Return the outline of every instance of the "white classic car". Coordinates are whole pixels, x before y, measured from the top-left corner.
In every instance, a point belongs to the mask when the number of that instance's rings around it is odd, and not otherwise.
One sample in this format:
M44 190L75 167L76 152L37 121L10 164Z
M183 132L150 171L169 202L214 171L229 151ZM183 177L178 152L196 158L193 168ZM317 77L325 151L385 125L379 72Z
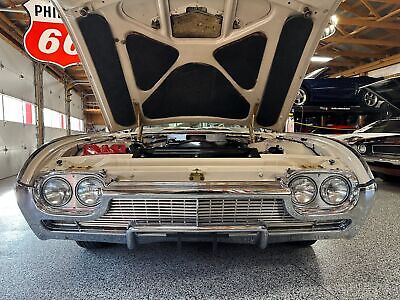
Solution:
M339 4L339 0L302 1L254 0L120 0L110 1L54 0L56 5L73 38L111 133L103 134L70 136L53 141L34 152L19 173L17 187L18 204L31 228L40 239L65 239L78 241L78 245L89 248L111 243L126 244L131 250L141 243L157 241L198 241L248 243L264 248L270 243L289 242L298 245L308 245L320 239L352 237L365 218L373 202L376 185L368 166L352 148L331 139L312 135L281 133L313 53L329 19ZM160 126L167 123L183 123L191 126Z

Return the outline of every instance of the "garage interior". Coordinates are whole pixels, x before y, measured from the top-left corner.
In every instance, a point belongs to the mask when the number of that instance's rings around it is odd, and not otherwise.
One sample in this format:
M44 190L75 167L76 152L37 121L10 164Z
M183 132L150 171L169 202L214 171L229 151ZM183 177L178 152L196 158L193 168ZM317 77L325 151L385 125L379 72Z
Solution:
M399 235L400 231L400 188L397 183L399 177L389 180L377 178L378 190L373 209L359 234L353 240L322 240L308 248L294 248L287 245L271 245L264 251L248 245L220 245L216 253L208 243L185 243L180 251L173 243L143 245L134 253L121 246L90 251L79 248L70 241L39 241L31 231L18 208L14 192L16 175L30 155L40 146L54 139L71 134L107 131L101 112L83 67L79 65L63 69L55 65L34 61L23 49L24 32L29 28L29 17L19 0L0 0L0 244L0 299L111 299L174 299L178 298L233 299L400 299L399 277L400 273ZM368 76L376 78L392 78L400 75L400 2L396 0L344 0L336 13L337 22L335 34L321 41L307 73L326 67L329 78ZM353 107L293 107L295 129L308 132L318 129L336 130L333 134L356 129L378 120L399 117L399 111L393 107L377 110L358 110Z

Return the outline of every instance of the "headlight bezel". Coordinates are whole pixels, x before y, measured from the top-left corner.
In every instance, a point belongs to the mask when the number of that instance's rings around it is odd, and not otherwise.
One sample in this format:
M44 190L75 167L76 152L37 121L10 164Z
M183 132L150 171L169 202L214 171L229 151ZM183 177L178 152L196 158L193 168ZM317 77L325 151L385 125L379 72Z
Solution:
M76 184L85 178L93 177L99 180L102 184L103 191L107 188L106 174L103 172L96 172L74 171L70 172L62 171L56 171L52 171L40 174L34 181L32 194L36 207L43 212L55 215L70 216L85 216L102 211L107 207L108 200L104 201L104 191L100 203L95 206L90 206L84 205L76 198ZM50 204L45 200L42 191L44 183L54 178L60 178L69 183L72 189L72 194L70 200L65 205L57 207Z
M97 206L102 202L100 201L103 193L104 184L102 180L95 176L87 176L82 178L76 183L74 191L75 192L75 196L78 202L84 206L87 207L92 208ZM83 201L80 196L78 192L78 189L83 182L89 180L94 180L99 182L101 187L101 192L97 199L96 203L91 205L88 204Z
M315 201L318 195L318 191L319 191L317 183L311 177L304 175L297 175L290 179L290 180L288 183L288 187L290 188L292 195L292 200L294 204L301 207L305 207L309 205ZM314 187L314 191L315 190L312 198L307 203L303 203L299 202L298 201L295 196L292 187L293 182L300 179L305 179L309 181Z
M317 215L322 216L344 212L350 210L357 204L360 191L359 184L357 177L354 173L348 170L331 169L329 170L302 170L290 171L283 183L291 192L290 200L286 204L286 208L290 211L305 216ZM347 195L346 200L337 205L333 205L329 204L323 200L320 194L321 185L323 181L332 176L337 176L345 179L349 183L350 191ZM316 183L318 190L316 198L307 205L298 205L294 200L293 195L293 191L289 185L291 181L300 176L305 176L311 178Z
M40 187L40 195L43 199L45 202L45 203L54 208L61 208L66 206L71 200L73 196L73 189L71 184L64 178L60 176L52 176L43 181L43 182ZM67 200L62 203L64 204L59 205L55 205L48 201L48 200L44 191L45 188L48 183L53 180L59 180L65 183L68 187L70 192Z
M327 204L331 206L339 206L346 202L346 200L348 200L351 194L351 184L347 178L343 176L337 175L331 175L333 176L329 176L322 181L319 187L319 194L322 200ZM347 190L346 195L343 200L337 203L332 203L330 202L324 197L323 192L323 187L329 180L339 179L343 181L346 185L347 186Z

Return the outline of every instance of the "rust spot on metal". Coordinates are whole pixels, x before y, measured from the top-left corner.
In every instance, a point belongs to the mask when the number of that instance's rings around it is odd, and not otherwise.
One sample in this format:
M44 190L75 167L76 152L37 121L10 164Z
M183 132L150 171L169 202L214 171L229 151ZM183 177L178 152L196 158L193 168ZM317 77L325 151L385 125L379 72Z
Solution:
M72 166L74 165L70 166L67 168L70 170L88 170L92 169L92 166Z
M196 170L192 170L194 171L190 173L189 178L190 181L204 181L205 178L203 173L198 169L194 169Z
M322 165L318 164L303 164L302 163L301 168L306 169L324 169L324 167Z
M218 15L213 15L207 12L207 9L202 7L188 7L185 13L181 14L172 15L171 18L173 36L177 38L216 38L221 35L222 21L222 16Z

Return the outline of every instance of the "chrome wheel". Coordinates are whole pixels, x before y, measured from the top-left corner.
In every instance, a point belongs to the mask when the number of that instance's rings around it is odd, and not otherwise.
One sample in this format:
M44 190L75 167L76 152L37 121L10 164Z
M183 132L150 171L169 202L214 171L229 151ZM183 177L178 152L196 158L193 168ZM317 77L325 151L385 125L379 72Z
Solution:
M294 104L298 106L304 105L307 100L307 95L305 91L301 88L300 88L295 99Z
M378 96L372 92L366 92L364 95L363 100L364 98L364 103L369 107L375 107L377 105L378 101Z

